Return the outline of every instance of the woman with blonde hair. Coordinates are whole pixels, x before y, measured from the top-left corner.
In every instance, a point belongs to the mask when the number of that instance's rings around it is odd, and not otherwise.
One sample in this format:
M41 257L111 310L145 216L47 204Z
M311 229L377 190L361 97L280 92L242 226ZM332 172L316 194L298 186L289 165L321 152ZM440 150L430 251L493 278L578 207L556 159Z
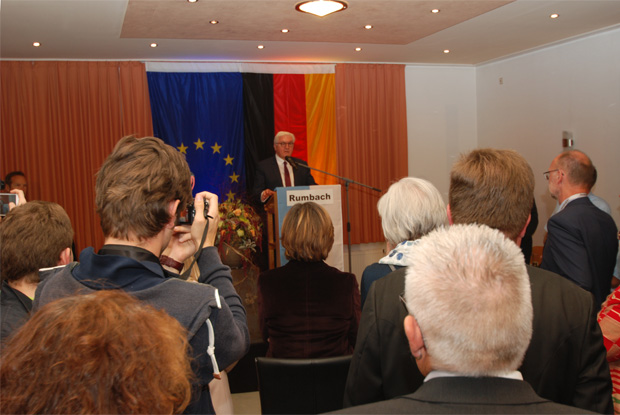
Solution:
M319 205L312 201L293 206L283 220L281 239L288 263L281 267L261 273L258 280L259 319L264 338L268 343L267 356L281 358L309 358L347 355L353 353L360 315L360 295L356 277L351 273L343 272L324 263L334 243L334 227L328 213Z

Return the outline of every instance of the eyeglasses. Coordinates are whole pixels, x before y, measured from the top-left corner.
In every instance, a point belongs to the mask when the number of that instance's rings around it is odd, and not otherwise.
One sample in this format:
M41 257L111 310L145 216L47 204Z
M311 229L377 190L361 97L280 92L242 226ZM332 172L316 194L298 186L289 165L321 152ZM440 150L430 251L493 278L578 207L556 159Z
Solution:
M554 170L547 171L543 173L544 176L546 180L549 180L550 173L555 172L560 170L558 169L552 169Z
M294 146L294 142L280 142L278 143L275 144L282 146L283 147L290 147Z

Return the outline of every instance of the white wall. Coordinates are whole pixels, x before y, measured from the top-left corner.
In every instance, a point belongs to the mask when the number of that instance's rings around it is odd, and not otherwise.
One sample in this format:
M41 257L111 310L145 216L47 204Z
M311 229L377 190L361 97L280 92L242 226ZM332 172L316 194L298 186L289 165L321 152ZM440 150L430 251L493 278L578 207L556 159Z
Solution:
M521 153L531 163L536 179L535 195L539 213L539 226L534 238L534 245L542 245L544 226L556 202L547 193L547 184L542 175L555 155L562 151L561 142L563 130L572 131L576 148L588 153L600 174L594 192L609 202L615 222L620 225L620 89L620 29L615 29L477 67L408 65L405 71L408 126L409 175L424 178L435 184L447 201L450 168L457 155L478 147L512 148ZM352 252L356 254L354 270L358 272L381 256L378 244L371 250L368 246L354 246Z
M475 67L427 66L407 66L405 70L408 134L408 161L409 175L426 179L435 184L444 197L444 202L448 202L448 173L455 159L460 153L469 151L477 146L476 107L476 90Z
M620 29L615 29L476 68L478 136L478 147L512 148L524 155L533 168L536 179L535 193L540 222L533 243L541 246L544 233L544 226L556 203L548 194L547 183L541 173L547 170L552 159L562 151L562 130L572 131L576 148L588 154L597 168L599 178L593 192L604 199L610 204L615 222L620 223L620 96ZM503 85L498 81L503 78Z

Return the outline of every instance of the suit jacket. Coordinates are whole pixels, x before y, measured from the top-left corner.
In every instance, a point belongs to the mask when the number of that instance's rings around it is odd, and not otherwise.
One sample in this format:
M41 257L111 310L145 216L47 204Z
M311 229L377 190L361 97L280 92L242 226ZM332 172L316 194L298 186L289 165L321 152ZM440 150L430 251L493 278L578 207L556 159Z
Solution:
M433 414L444 413L463 414L470 413L477 414L481 413L494 414L506 413L523 414L527 413L542 414L574 414L595 413L552 402L537 396L531 386L525 382L512 379L489 377L476 378L468 377L442 377L431 379L419 387L415 393L393 399L334 412L335 413L368 414Z
M598 307L594 305L592 295L558 275L527 265L530 279L534 314L533 323L533 336L520 370L524 378L541 397L560 403L602 413L612 413L611 393L612 387L602 335L596 320ZM388 399L413 392L424 382L410 353L402 322L407 313L397 296L403 292L406 267L376 281L371 288L363 310L357 341L346 384L344 402L345 407Z
M13 289L5 279L2 283L0 295L0 341L2 344L29 319L33 303L30 298L18 290Z
M586 196L574 200L567 204L564 209L551 217L547 223L548 236L544 247L541 268L554 272L574 282L581 287L593 293L599 306L610 292L611 280L614 270L618 249L617 228L611 216L598 208Z
M303 262L291 260L284 266L264 272L259 276L258 283L259 322L265 340L269 341L267 356L279 358L308 358L338 356L351 354L355 345L360 315L360 295L355 275L341 271L320 261L316 262Z
M260 201L260 195L263 190L268 189L274 190L277 187L284 187L284 185L276 159L275 155L258 163L257 169L252 190L252 196L256 201ZM309 169L304 167L298 167L297 169L293 169L294 186L317 185ZM302 165L307 166L306 162L297 158L292 158L296 163Z

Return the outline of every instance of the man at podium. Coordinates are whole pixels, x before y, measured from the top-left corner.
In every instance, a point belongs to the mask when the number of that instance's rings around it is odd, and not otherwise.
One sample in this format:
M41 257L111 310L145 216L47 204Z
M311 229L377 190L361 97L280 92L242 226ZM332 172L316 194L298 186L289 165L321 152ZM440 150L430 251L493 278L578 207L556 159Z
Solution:
M274 138L274 145L275 155L260 162L258 165L253 188L251 194L254 199L264 203L273 195L275 187L287 187L296 186L315 185L316 183L308 168L302 167L297 167L297 164L304 165L308 165L305 161L292 157L295 141L295 137L292 133L285 131L279 131Z

